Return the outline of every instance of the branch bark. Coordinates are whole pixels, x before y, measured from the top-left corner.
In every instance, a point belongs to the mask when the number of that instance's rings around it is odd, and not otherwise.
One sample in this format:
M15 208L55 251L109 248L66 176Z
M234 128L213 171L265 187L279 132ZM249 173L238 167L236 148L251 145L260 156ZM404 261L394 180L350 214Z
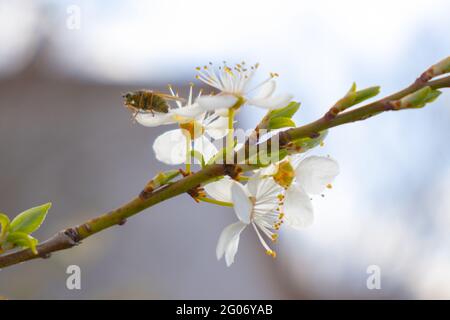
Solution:
M37 256L29 249L8 253L0 256L0 269L26 261L38 258L48 258L54 252L71 248L81 243L81 241L101 231L116 225L123 225L128 218L148 208L161 202L192 190L218 177L226 175L233 177L240 173L254 169L254 166L234 164L212 164L193 174L187 176L175 182L158 189L145 197L141 195L120 207L76 226L68 228L57 233L52 237L37 246ZM300 127L290 129L279 134L280 147L284 146L296 139L315 136L321 131L344 124L366 119L384 112L392 110L387 103L401 98L425 86L429 86L434 89L450 87L450 75L436 80L427 82L420 78L403 90L379 100L358 108L338 114L333 120L324 116L315 121Z

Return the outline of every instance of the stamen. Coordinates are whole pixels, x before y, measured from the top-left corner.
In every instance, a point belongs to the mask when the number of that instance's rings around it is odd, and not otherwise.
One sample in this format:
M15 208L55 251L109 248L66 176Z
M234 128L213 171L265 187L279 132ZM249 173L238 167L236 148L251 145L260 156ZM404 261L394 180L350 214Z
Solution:
M275 251L270 249L271 250L266 250L266 254L272 257L272 258L276 258L276 253Z
M274 235L273 233L271 237L273 242L276 242L279 236L278 234L274 233Z
M253 226L256 232L261 243L266 250L266 252L268 251L273 252L264 240L255 224L256 223L252 223Z

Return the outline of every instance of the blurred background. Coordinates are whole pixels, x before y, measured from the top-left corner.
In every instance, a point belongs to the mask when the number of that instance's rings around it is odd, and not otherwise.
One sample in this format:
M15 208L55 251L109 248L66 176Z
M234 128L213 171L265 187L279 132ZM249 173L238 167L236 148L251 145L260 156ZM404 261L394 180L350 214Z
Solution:
M184 89L194 77L194 67L210 62L260 62L262 72L279 72L279 91L292 92L303 105L295 119L298 124L304 124L322 115L356 81L359 88L381 84L383 96L410 84L425 68L450 54L450 2L445 0L369 1L180 1L0 1L0 210L12 216L30 207L52 200L53 206L46 222L36 235L41 241L59 230L114 208L134 197L153 174L168 167L155 160L151 147L156 136L168 128L146 128L132 123L128 111L122 106L121 92L140 88L165 88L167 82ZM332 129L324 147L316 150L315 154L330 155L339 161L342 170L331 190L314 201L316 219L313 226L300 232L284 229L276 248L278 256L275 261L264 254L254 232L244 231L235 263L230 269L215 259L215 245L221 230L236 219L231 210L207 204L197 205L186 195L158 205L129 220L127 224L93 236L76 248L55 254L48 260L37 260L0 271L0 295L8 298L103 299L212 299L413 298L450 298L450 154L448 144L450 129L450 92L445 92L438 101L421 110L385 114L370 120ZM72 264L80 265L82 273L82 290L66 290L66 267ZM249 107L240 113L241 128L252 128L263 114L255 108ZM380 266L381 290L367 290L367 268L372 265Z

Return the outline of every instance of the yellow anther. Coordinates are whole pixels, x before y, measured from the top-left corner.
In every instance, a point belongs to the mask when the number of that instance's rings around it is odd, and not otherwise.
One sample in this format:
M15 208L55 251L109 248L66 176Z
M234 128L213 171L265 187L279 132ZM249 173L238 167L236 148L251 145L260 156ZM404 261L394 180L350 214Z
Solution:
M196 79L200 79L200 76L198 75L195 76Z
M328 184L325 186L329 189L333 188L332 187L332 184Z
M320 147L324 147L324 145L325 145L323 141L321 142L320 143Z
M266 254L272 257L272 258L276 258L276 252L272 250L266 250Z
M272 234L271 238L273 242L276 242L278 238L278 234Z
M284 213L280 213L278 217L280 220L283 219L284 215Z
M231 75L233 75L233 74L232 70L228 67L224 67L225 72L226 72Z
M195 69L198 71L202 70L201 69L201 67L196 67Z

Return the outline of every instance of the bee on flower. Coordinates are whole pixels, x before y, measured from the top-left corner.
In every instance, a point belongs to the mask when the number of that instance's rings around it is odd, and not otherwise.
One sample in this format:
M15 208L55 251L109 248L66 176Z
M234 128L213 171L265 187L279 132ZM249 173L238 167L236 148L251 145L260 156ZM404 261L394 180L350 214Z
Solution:
M161 125L178 124L179 128L167 131L156 138L153 145L153 149L158 160L164 163L172 165L176 165L190 162L190 155L191 151L196 151L202 154L204 161L207 161L218 152L210 140L210 138L214 140L224 137L227 133L228 119L213 112L208 112L201 108L198 103L194 101L193 86L191 83L188 97L184 105L181 99L175 99L176 107L168 109L166 113L138 113L135 118L137 122L145 126L153 127ZM170 93L175 98L180 98L170 85L169 87ZM201 90L197 96L201 98Z

